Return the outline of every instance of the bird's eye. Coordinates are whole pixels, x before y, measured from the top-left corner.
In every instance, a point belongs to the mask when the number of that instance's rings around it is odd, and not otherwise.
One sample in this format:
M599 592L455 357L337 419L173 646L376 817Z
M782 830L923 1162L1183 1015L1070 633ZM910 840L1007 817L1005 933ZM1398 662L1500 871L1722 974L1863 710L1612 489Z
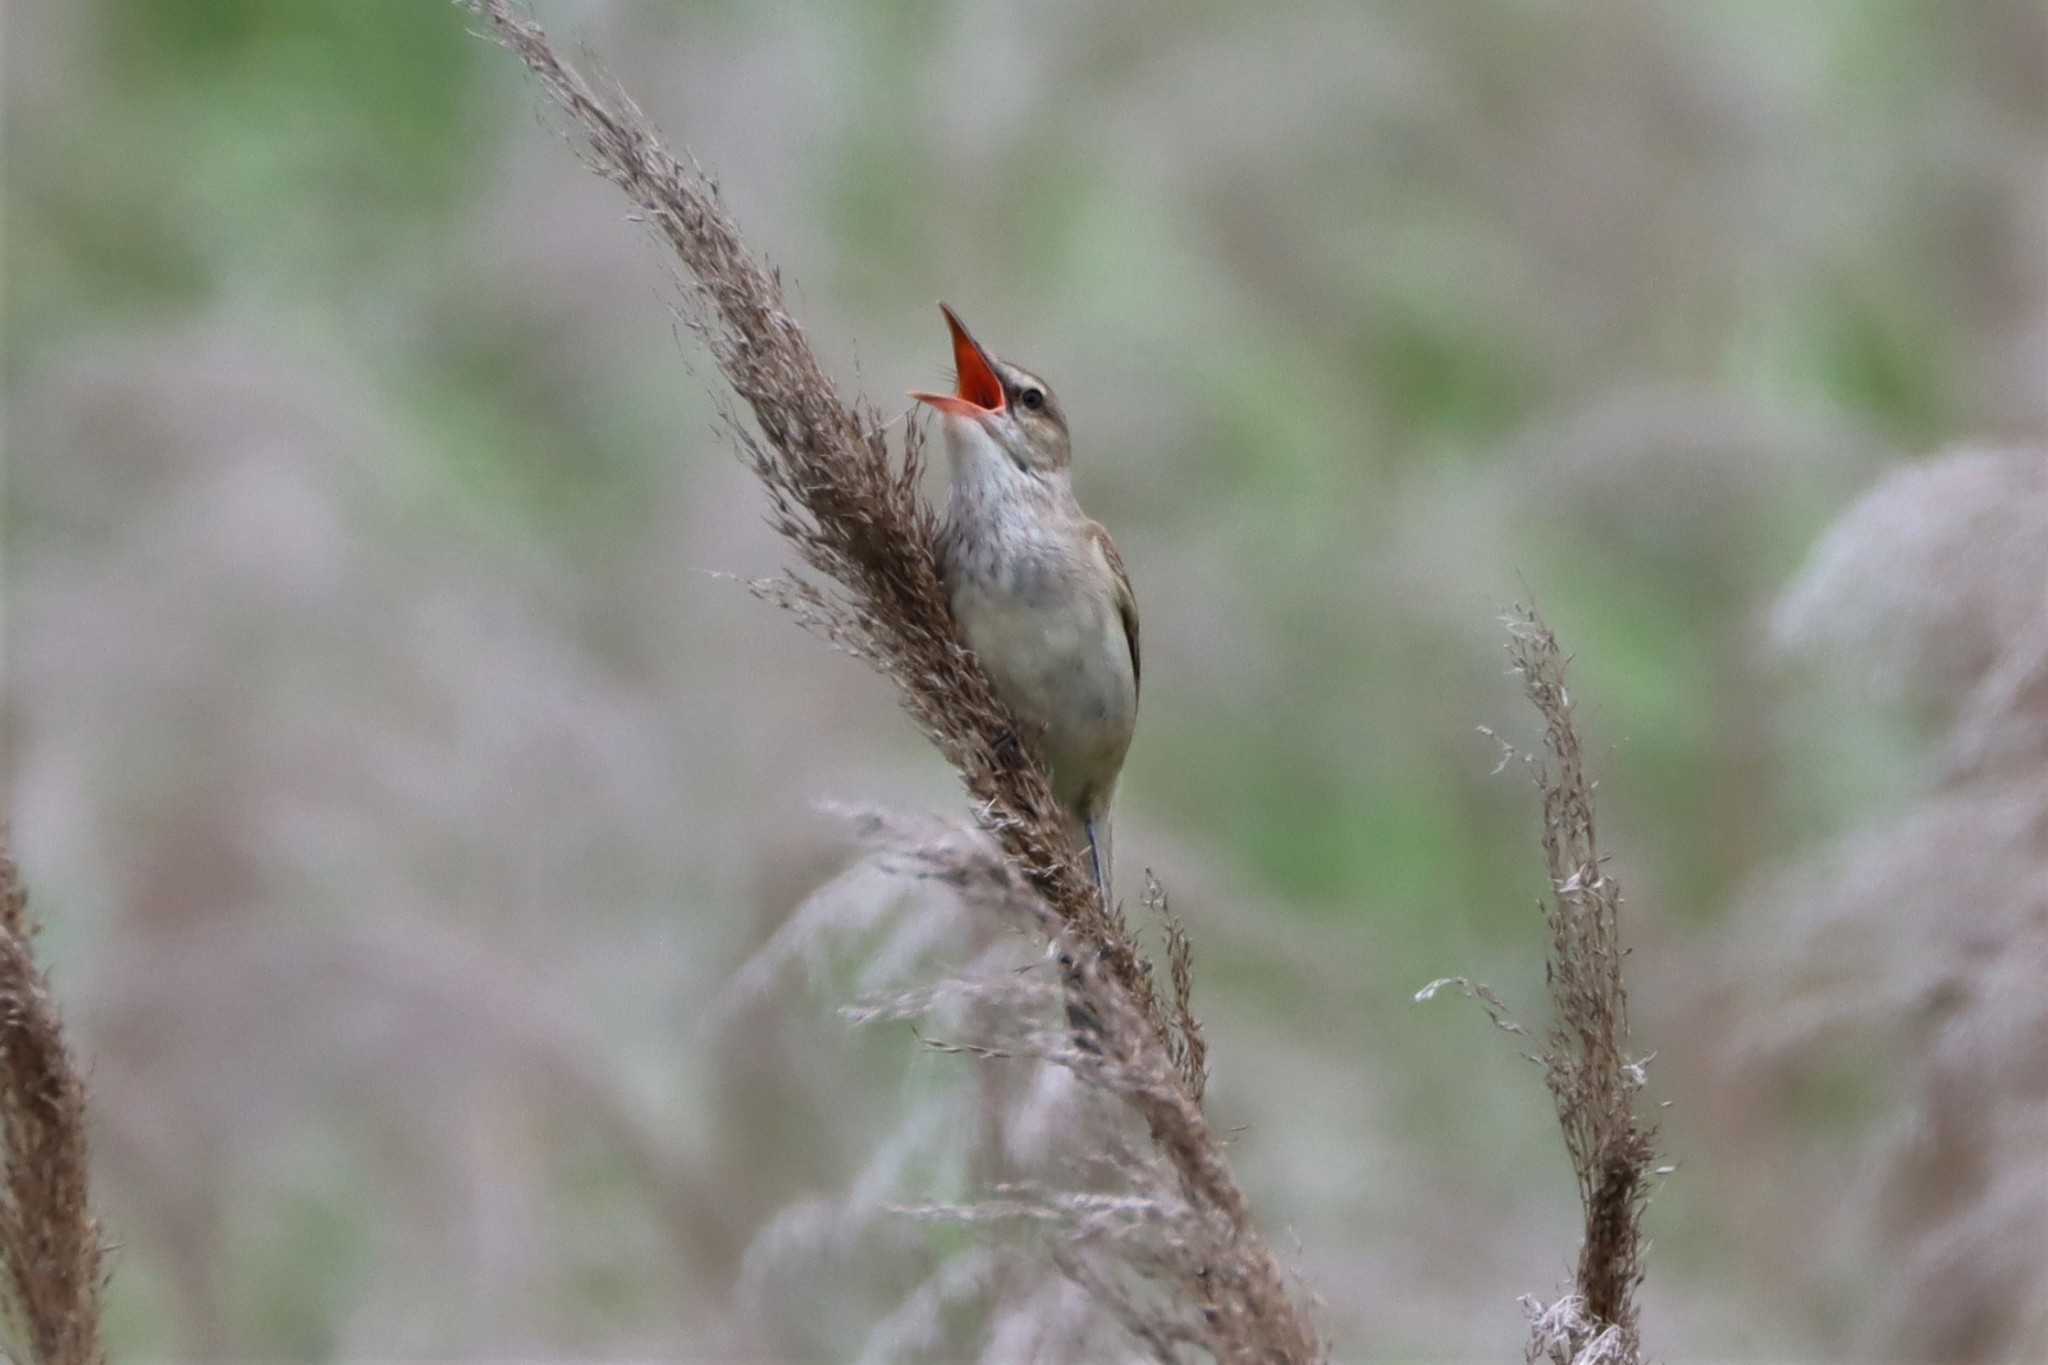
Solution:
M1043 408L1045 401L1045 395L1043 390L1034 386L1025 389L1020 396L1020 401L1027 409L1038 410Z

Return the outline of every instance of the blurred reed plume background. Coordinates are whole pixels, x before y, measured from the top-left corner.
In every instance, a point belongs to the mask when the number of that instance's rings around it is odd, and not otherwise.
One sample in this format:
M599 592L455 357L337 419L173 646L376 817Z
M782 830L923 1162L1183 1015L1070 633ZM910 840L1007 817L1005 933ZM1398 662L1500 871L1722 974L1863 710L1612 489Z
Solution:
M1082 501L1115 531L1146 611L1146 714L1119 792L1123 866L1159 868L1194 946L1210 1118L1244 1196L1338 1358L1510 1356L1526 1344L1513 1293L1566 1294L1582 1219L1552 1121L1517 1057L1409 996L1445 972L1490 982L1533 1031L1542 1009L1537 821L1479 724L1528 753L1491 623L1526 584L1567 643L1628 921L1631 1027L1654 1059L1660 1158L1680 1167L1649 1206L1640 1334L1655 1357L2033 1359L2045 1353L2040 1272L2044 1074L2040 635L2048 399L2048 38L2039 6L1307 5L1277 11L582 3L538 6L567 53L585 45L710 167L843 392L929 387L945 358L930 301L947 296L1048 371L1073 418ZM1090 1303L1065 1279L1018 1276L1032 1228L1115 1228L1154 1198L1088 1170L1032 1175L1074 1133L1129 1144L1117 1098L1062 1071L916 1049L887 1010L922 983L993 972L1045 1005L1052 968L919 858L973 839L895 815L853 830L820 797L891 811L957 810L958 790L881 687L715 575L775 576L786 558L672 327L664 258L535 120L536 90L440 3L29 2L9 7L5 61L7 767L18 852L47 928L37 944L92 1091L94 1197L110 1233L104 1338L117 1357L648 1356L942 1359L969 1329L952 1303L997 1304L973 1349L1015 1360L1087 1353ZM933 1041L1031 1047L968 999L922 1028ZM1173 1274L1171 1236L1131 1232Z

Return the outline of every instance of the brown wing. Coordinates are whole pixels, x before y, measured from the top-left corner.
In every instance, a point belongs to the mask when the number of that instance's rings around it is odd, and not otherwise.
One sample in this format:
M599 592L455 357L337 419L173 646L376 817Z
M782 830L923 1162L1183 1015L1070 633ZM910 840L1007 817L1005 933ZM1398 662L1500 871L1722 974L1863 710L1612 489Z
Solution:
M1113 576L1116 603L1126 634L1133 667L1134 689L1141 691L1141 658L1139 621L1134 595L1125 566L1108 532L1098 523L1091 521L1088 525L1088 534L1099 548Z

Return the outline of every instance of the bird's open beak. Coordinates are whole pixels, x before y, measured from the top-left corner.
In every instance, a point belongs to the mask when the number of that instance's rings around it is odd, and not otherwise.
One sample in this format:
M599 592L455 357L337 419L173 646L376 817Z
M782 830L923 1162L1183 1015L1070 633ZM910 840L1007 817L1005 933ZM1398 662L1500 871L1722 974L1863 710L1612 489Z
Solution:
M941 308L951 333L957 372L956 393L951 395L914 391L908 396L948 413L975 418L1003 411L1006 405L1004 388L987 354L971 335L951 308L941 302Z

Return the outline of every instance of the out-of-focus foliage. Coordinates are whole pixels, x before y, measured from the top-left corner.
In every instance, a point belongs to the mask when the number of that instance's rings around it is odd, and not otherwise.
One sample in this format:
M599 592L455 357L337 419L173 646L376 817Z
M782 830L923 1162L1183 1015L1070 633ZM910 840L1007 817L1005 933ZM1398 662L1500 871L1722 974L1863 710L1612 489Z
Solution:
M1340 1354L1506 1356L1524 1334L1511 1296L1566 1273L1577 1213L1540 1087L1474 1028L1406 1004L1421 981L1466 972L1536 1013L1542 953L1535 812L1474 726L1516 721L1494 615L1527 591L1579 654L1572 676L1623 884L1636 1024L1679 1173L1653 1204L1643 1338L1663 1357L1850 1353L1905 1252L1821 1218L1870 1177L1845 1157L1925 1098L1870 1031L1797 1068L1729 1068L1731 977L1752 1014L1793 978L1753 922L1776 912L1774 869L1925 791L1956 698L1780 672L1762 646L1764 613L1824 527L1883 471L1959 438L2041 442L2048 424L2048 33L2038 4L1057 6L563 4L539 8L559 38L584 41L718 177L823 353L880 400L944 374L935 297L1057 384L1075 426L1081 496L1116 533L1145 609L1146 711L1121 794L1119 855L1162 872L1194 937L1217 1123L1270 1230L1324 1295ZM513 66L434 0L31 0L8 10L5 121L7 761L19 849L95 1101L113 1355L824 1354L887 1301L849 1240L815 1239L801 1287L759 1314L733 1286L776 1212L849 1182L907 1110L958 1081L954 1065L829 1016L858 983L858 955L819 959L817 991L711 1009L739 965L847 854L820 796L937 804L957 798L879 686L710 573L778 569L756 494L715 435L699 357L672 333L664 262L554 135ZM941 1162L904 1183L949 1199L970 1176Z

